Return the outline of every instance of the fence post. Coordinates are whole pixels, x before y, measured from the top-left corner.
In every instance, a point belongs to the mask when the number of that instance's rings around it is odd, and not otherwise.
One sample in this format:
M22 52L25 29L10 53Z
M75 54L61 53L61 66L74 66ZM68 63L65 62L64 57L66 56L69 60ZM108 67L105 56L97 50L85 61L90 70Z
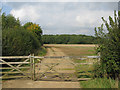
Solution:
M119 81L117 80L119 80L117 75L115 75L115 87L118 88Z
M29 58L30 60L30 66L31 78L31 80L33 75L31 74L33 74L32 71L33 71L32 68L33 64L32 66L32 60L31 53Z
M35 65L34 54L33 55L33 79L35 82Z
M118 80L118 87L120 90L120 75L119 73Z

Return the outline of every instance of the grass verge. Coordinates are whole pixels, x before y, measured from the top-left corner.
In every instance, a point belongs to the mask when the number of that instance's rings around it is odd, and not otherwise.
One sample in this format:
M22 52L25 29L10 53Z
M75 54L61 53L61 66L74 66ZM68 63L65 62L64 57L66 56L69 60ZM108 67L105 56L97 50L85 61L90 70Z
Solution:
M91 80L85 81L80 81L80 86L83 88L116 88L115 82L116 81L110 78L109 79L107 78L95 78L93 79L93 75L94 65L78 65L74 68L76 69L76 73L78 78L92 78ZM77 59L73 61L76 63L87 63L94 62L95 61L96 63L95 59L91 60L85 59L87 60L77 60Z
M96 78L91 80L85 81L81 81L80 84L82 87L83 88L115 88L115 80L106 78Z
M36 55L41 56L45 56L47 52L46 48L45 47L41 47L36 53Z
M78 78L92 78L92 72L93 68L92 65L78 65L74 68L76 69L76 73Z

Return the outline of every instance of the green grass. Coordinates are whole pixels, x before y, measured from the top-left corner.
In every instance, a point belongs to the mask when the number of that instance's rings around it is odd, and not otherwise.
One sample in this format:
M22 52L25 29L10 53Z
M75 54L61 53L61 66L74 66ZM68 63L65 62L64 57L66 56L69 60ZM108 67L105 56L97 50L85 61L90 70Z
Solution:
M46 47L43 47L39 50L38 51L36 55L39 56L45 56L47 52ZM41 60L43 59L35 59L35 63L37 63Z
M47 51L45 47L41 47L40 50L38 50L36 55L41 56L45 56L47 52Z
M92 74L93 66L91 65L79 65L75 67L77 76L79 78L92 78L93 75Z
M77 76L79 78L92 78L91 80L85 81L80 81L80 86L83 88L115 88L115 80L106 78L97 78L93 79L93 75L94 66L92 65L79 65L75 67ZM89 60L85 59L87 60L74 60L75 63L81 63L92 62L96 60L96 59Z
M80 84L82 88L115 88L115 80L104 78L96 78L91 80L85 81L81 81Z
M115 88L115 80L111 79L103 78L96 78L91 80L85 81L80 81L80 86L83 88ZM76 68L77 73L77 77L80 78L93 78L93 72L94 68L93 65L78 65Z
M93 65L89 64L91 65L80 65L82 64L78 65L75 67L77 77L80 78L92 78L93 76L92 72L94 68L93 69ZM74 61L74 62L79 64L80 63L91 63L97 60L93 59L87 59L83 60L77 59L72 60Z
M86 63L86 60L84 60L74 59L73 61L76 63Z

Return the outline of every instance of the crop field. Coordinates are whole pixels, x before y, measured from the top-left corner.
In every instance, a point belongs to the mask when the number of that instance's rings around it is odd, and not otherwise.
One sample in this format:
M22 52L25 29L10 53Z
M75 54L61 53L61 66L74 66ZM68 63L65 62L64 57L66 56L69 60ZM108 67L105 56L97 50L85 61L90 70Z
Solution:
M82 44L46 44L43 46L53 47L58 48L68 56L90 56L88 55L92 56L90 55L96 55L95 50L95 46L97 45L89 44L84 44L86 45Z

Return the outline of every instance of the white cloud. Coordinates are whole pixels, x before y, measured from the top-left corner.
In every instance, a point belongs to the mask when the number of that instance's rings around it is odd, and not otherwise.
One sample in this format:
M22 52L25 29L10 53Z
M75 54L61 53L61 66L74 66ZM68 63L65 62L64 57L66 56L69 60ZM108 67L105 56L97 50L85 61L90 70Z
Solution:
M119 2L119 0L0 0L3 2Z
M113 15L113 11L105 11L101 10L103 11L93 10L84 10L86 11L82 11L79 15L76 16L76 20L78 23L78 25L82 26L80 27L85 27L86 25L90 25L87 27L93 27L101 25L102 22L101 17L104 17L107 21L108 19L108 17Z
M19 16L20 21L22 21L22 23L30 22L30 21L35 23L40 24L41 27L42 25L43 31L45 34L56 34L67 33L71 34L73 33L80 34L84 34L93 35L94 33L94 32L93 28L96 27L100 26L102 22L101 18L102 16L106 18L104 19L108 19L109 14L110 16L113 15L113 10L104 10L104 8L103 8L100 10L96 10L97 7L98 9L98 5L95 4L97 3L91 3L88 8L87 4L90 4L88 3L81 3L83 4L77 3L29 3L31 4L24 3L26 4L19 7L20 8L15 8L15 7L11 10L11 14L13 14L17 19ZM99 7L103 7L102 3ZM98 2L97 4L99 4ZM13 4L12 6L14 6Z
M21 7L21 8L16 10L16 9L11 10L11 12L10 13L17 18L18 18L22 21L27 21L36 22L40 17L40 16L37 12L37 11L36 7L32 6L29 6L28 5Z
M53 26L55 24L50 22L46 25L49 26Z

